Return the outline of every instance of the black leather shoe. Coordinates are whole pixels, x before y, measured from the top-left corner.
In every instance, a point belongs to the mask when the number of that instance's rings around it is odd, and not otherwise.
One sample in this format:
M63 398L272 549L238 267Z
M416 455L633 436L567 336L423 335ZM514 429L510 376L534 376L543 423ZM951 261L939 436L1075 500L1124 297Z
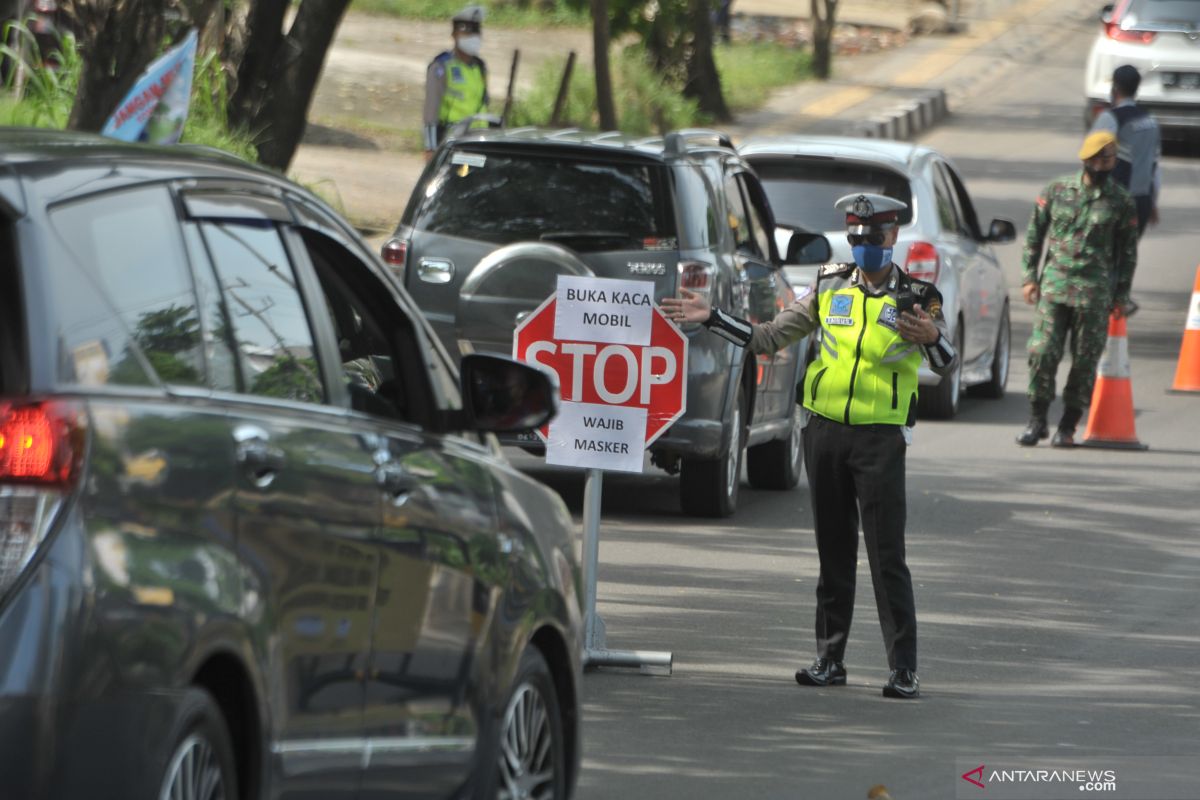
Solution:
M1025 430L1016 438L1016 442L1022 446L1035 446L1039 440L1047 438L1049 434L1047 423L1043 418L1033 417L1030 421Z
M903 699L914 699L919 697L919 680L915 672L909 669L898 669L892 671L889 679L882 691L884 697Z
M1070 429L1058 428L1055 433L1050 443L1052 447L1061 448L1070 448L1075 447L1074 429Z
M844 685L847 679L847 674L843 662L835 662L826 658L818 658L808 668L798 670L795 674L796 681L801 685L810 686L821 686Z

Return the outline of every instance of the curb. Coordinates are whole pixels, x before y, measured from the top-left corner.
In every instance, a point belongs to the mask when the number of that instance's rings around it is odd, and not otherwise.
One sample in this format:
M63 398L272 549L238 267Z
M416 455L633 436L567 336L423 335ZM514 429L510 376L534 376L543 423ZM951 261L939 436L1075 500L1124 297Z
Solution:
M924 90L915 97L899 103L893 107L855 126L850 134L871 138L902 140L909 140L932 128L949 116L949 112L945 90L941 89Z

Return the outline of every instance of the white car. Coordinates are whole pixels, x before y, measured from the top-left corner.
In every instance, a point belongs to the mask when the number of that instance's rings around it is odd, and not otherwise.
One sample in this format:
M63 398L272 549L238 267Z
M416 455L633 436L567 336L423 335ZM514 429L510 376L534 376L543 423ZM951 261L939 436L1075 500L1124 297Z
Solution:
M1100 17L1102 25L1088 57L1085 76L1085 124L1090 126L1095 117L1110 105L1111 80L1114 69L1126 64L1136 67L1142 78L1136 99L1139 105L1149 111L1166 134L1194 132L1200 129L1200 0L1123 0L1115 5L1105 5Z
M991 244L1013 241L1016 234L1013 222L995 218L985 233L979 226L973 204L959 175L950 162L933 150L897 141L835 137L794 136L766 139L750 138L738 150L759 176L777 221L777 241L787 240L794 229L823 233L832 245L832 262L852 261L843 214L833 207L836 199L854 192L880 193L906 202L910 210L902 213L894 260L911 275L934 283L941 293L950 336L961 355L958 369L942 379L925 366L920 371L919 413L927 417L950 418L957 414L962 388L971 387L973 394L995 398L1003 397L1008 375L1011 331L1007 285ZM793 286L812 285L819 267L784 267Z

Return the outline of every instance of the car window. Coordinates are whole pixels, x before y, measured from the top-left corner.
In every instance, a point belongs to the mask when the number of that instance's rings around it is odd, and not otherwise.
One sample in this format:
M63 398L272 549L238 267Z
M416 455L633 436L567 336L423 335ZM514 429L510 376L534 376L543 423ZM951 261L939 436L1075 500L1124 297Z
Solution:
M1131 0L1119 18L1123 28L1137 28L1143 26L1151 26L1172 28L1176 27L1186 31L1200 24L1200 3L1195 0Z
M239 382L239 373L230 314L209 261L199 226L193 223L185 222L183 226L184 239L193 267L193 274L208 363L210 386L218 391L235 392L242 391L244 387Z
M215 272L238 351L242 392L259 396L313 403L323 402L326 395L322 380L313 336L290 259L274 223L265 220L260 223L205 221L199 223L200 232Z
M677 246L673 211L664 166L632 162L592 160L575 156L494 151L472 152L460 150L453 153L424 184L422 200L413 223L417 230L479 240L501 245L519 241L542 240L556 242L580 251L672 249Z
M956 205L959 212L960 221L966 236L976 239L983 239L975 209L963 182L953 168L947 164L943 164L951 189L956 200Z
M750 161L765 191L777 223L814 232L845 231L845 214L834 208L834 203L843 196L853 193L877 193L900 200L909 207L899 213L899 223L904 226L912 221L912 191L907 178L889 169L871 164L799 157L783 159L773 158L755 158Z
M681 218L680 243L681 248L690 249L703 249L719 244L721 240L712 188L698 165L684 164L678 167L675 172L677 183L675 194L679 201Z
M959 223L952 194L949 189L947 182L939 164L934 164L932 172L933 184L940 227L946 233L959 233Z
M408 397L423 394L404 373L403 357L398 353L397 340L412 327L403 323L401 311L389 305L386 322L375 308L387 293L370 274L369 270L333 239L315 231L306 230L301 233L319 280L336 338L340 371L353 409L389 419L419 422L422 415L414 413ZM368 298L372 289L377 297L374 303Z
M65 249L65 257L47 259L55 295L61 345L59 377L66 382L88 385L153 385L157 380L167 384L205 385L205 358L196 298L171 195L166 187L156 186L100 195L56 207L50 211L51 223Z
M0 214L0 264L12 264L9 268L0 269L0 395L24 393L25 352L24 313L20 281L13 242L11 221Z
M768 259L771 251L770 246L770 237L774 231L768 231L767 221L771 216L755 202L756 195L750 190L748 177L744 175L740 175L738 180L742 187L753 235L758 253L764 260Z
M728 212L728 223L736 249L743 252L758 255L756 243L740 185L735 175L731 174L726 176L724 185Z

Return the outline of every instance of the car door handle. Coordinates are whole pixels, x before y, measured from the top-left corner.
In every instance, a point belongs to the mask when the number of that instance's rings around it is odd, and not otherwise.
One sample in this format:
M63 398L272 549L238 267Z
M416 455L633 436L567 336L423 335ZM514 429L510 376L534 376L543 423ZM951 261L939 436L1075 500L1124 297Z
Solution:
M381 490L394 505L400 506L407 502L409 497L420 485L419 479L392 463L385 463L376 469L376 480Z
M286 457L282 451L270 445L269 436L262 428L252 425L241 425L234 429L234 437L236 445L236 459L254 485L259 488L265 488L273 482L286 463Z

